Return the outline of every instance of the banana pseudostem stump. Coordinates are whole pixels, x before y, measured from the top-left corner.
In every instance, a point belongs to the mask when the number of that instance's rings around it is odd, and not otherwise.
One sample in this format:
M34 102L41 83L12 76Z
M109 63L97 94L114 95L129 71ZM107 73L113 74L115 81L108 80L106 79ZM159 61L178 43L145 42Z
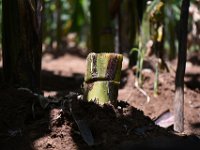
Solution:
M85 87L84 85L85 93L85 98L89 101L94 101L100 104L109 103L115 104L117 100L119 84L120 84L121 72L122 63L123 57L121 54L111 53L90 53L87 58L86 62L87 68L85 76Z

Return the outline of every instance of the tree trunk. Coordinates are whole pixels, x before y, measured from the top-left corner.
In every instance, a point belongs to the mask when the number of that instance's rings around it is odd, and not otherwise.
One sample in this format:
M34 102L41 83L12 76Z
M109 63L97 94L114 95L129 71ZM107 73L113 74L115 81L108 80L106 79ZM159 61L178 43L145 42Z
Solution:
M119 37L120 43L120 47L121 53L124 52L129 53L130 49L132 49L134 45L134 40L138 31L139 27L139 25L137 9L136 1L129 0L125 0L123 1L122 1L120 9L120 21L119 19L120 27L120 39Z
M143 14L145 6L145 2L142 0L123 0L121 3L119 14L119 47L120 53L129 53L132 48L138 48L139 44L139 38L138 40L139 32L139 26L141 25L142 21ZM138 55L136 51L133 51L129 56L130 64L129 62L129 67L136 65L137 61L137 57Z
M91 0L90 13L91 11L91 40L92 42L91 47L93 52L114 52L114 40L113 29L111 23L111 16L109 10L109 1L107 0Z
M3 53L3 69L5 81L12 86L29 88L34 91L40 91L40 82L41 60L42 45L41 40L41 14L42 4L40 0L3 0L2 3L3 20L2 23L2 33L3 37L2 41Z
M62 29L61 14L61 7L62 3L61 5L61 0L56 0L56 25L57 23L56 30L56 39L57 45L56 49L59 50L61 50L62 34Z
M187 51L187 38L188 20L188 15L190 0L183 0L182 3L180 20L179 24L180 28L179 35L179 39L178 60L178 64L176 72L175 90L174 109L174 114L175 118L174 125L174 130L179 132L183 132L184 130L184 80L185 70Z

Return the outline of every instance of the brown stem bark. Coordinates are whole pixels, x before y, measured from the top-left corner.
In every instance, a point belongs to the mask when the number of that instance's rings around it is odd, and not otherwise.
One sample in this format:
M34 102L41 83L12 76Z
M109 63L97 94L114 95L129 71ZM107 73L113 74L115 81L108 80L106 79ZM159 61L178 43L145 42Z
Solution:
M2 21L2 33L3 37L2 41L3 53L3 69L5 81L12 86L22 87L29 88L34 91L39 91L40 87L40 81L41 59L42 48L41 35L41 23L42 17L41 12L42 8L42 4L41 0L3 0L2 3L3 20Z
M178 59L178 64L176 72L175 90L174 109L174 115L175 119L174 124L174 130L178 132L183 132L184 130L184 80L185 70L187 51L187 37L188 19L188 12L189 8L190 0L183 0L182 3L181 11L180 22L179 40Z

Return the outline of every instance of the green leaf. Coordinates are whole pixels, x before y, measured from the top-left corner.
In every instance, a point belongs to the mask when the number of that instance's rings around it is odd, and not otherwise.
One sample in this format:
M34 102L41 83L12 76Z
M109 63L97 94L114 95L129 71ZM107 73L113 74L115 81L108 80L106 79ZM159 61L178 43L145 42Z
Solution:
M134 52L139 52L139 48L133 48L130 50L130 54L132 54Z
M151 2L151 3L147 8L147 13L150 13L160 1L161 0L155 0Z

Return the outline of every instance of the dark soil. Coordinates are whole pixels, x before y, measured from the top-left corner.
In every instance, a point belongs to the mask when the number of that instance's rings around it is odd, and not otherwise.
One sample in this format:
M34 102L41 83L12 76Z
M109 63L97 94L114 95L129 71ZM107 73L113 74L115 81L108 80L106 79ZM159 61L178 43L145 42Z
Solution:
M124 69L126 66L125 59L124 62L121 84L119 91L118 102L117 106L113 106L109 104L101 106L91 102L87 102L82 99L82 86L85 67L85 58L69 54L64 54L58 57L54 57L48 53L43 56L42 87L45 98L40 97L27 89L21 88L12 88L1 84L0 93L0 150L42 150L47 149L51 150L76 149L117 149L124 150L147 147L154 148L196 148L200 146L199 138L200 134L200 67L198 63L200 53L193 54L189 55L187 65L185 83L185 130L183 134L174 133L172 125L168 128L163 128L155 125L154 121L164 112L168 110L173 113L174 84L176 60L169 63L172 71L168 73L164 71L160 72L159 79L159 86L158 95L154 96L153 88L154 76L154 72L148 67L152 64L151 59L147 61L149 65L143 70L144 80L143 88L150 98L150 102L147 102L147 97L140 92L134 85L135 81L134 70L130 69ZM43 109L40 104L41 99L47 102Z

